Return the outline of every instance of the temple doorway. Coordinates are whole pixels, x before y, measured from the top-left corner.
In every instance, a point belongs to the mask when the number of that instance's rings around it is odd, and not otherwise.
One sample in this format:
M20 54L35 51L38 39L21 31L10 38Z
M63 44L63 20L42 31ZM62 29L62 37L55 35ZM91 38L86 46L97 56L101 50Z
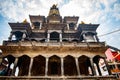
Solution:
M78 74L77 71L75 60L75 58L69 55L65 57L64 58L64 75L67 76L73 76Z
M82 75L93 75L93 71L91 65L89 57L88 57L84 55L83 55L78 58L79 64L79 68L81 76Z
M32 77L33 76L44 76L45 74L45 67L46 61L45 57L44 57L40 55L39 55L35 57L34 56L33 64L31 72Z
M24 55L18 58L17 68L18 66L19 68L19 74L17 75L22 76L28 76L29 67L30 61L30 57L26 55Z
M61 75L61 62L60 57L59 57L55 55L51 57L50 56L48 63L48 75Z
M59 33L57 32L53 32L51 33L50 34L50 40L53 41L57 41L58 43L59 39Z

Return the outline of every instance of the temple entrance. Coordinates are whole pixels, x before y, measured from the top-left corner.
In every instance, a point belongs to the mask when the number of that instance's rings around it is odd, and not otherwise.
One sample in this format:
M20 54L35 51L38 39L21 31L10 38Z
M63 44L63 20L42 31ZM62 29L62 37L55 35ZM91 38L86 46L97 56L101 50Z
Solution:
M19 74L17 75L22 76L28 76L29 69L30 61L30 57L26 55L24 55L18 58L17 68L18 66L19 68Z
M49 58L48 67L48 75L61 75L61 62L60 57L59 57L55 55Z
M78 58L79 64L80 74L83 75L93 75L93 71L91 65L89 58L90 57L88 57L84 55L83 55Z
M53 41L57 41L58 43L59 39L59 33L57 32L53 32L51 33L50 34L50 40Z
M33 76L44 76L45 74L45 66L46 62L45 57L44 57L40 55L35 57L34 56L33 64L31 72L32 77Z
M76 65L74 57L73 57L69 55L65 57L64 58L64 75L67 76L73 76L78 74L77 71Z

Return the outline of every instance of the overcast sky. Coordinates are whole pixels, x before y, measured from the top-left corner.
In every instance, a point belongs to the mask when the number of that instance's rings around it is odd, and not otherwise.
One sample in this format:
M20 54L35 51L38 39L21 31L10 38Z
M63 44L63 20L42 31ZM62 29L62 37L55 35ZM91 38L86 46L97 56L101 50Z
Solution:
M29 15L42 15L47 16L49 12L50 7L54 4L57 4L59 8L61 16L63 17L66 16L79 16L79 19L78 24L82 21L86 22L84 23L100 24L100 25L97 30L98 35L100 35L114 31L120 29L120 0L0 0L0 43L1 45L3 40L7 40L9 36L11 30L8 24L8 22L21 22L25 19L27 19L29 22ZM99 37L100 39L100 41L105 41L107 45L110 45L116 47L120 49L120 31L109 35Z

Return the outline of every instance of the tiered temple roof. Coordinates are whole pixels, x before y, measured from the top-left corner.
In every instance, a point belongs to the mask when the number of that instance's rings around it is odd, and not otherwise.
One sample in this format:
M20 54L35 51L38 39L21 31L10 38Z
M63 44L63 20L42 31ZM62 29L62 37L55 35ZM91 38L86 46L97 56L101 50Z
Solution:
M80 42L99 42L99 39L98 41L96 30L99 25L100 24L78 24L78 21L79 17L77 16L65 16L62 20L62 17L60 15L59 10L56 5L54 5L50 8L49 15L47 17L39 15L29 15L31 23L31 26L30 23L9 23L10 26L12 30L11 33L11 37L10 35L9 41L12 41L12 37L14 34L16 38L20 38L22 38L18 40L36 40L37 41L42 39L43 40L45 41L43 42L52 42L50 41L58 42L62 42L66 41L69 42L73 41ZM21 32L21 36L17 36L15 35L20 34ZM24 33L24 37L23 35ZM15 39L17 40L19 39Z

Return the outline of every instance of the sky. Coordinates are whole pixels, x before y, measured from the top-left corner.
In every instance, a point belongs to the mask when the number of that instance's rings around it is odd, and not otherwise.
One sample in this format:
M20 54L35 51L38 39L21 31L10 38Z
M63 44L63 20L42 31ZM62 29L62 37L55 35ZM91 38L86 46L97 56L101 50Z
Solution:
M120 29L120 0L0 0L0 45L2 45L2 41L4 40L8 40L9 35L11 30L9 24L8 26L8 22L21 22L25 19L27 19L28 22L30 22L29 17L29 15L43 15L47 17L49 12L50 7L54 4L57 4L58 7L60 12L60 16L61 15L63 19L64 17L65 16L79 16L79 19L78 24L82 22L80 21L84 21L87 24L91 23L94 24L100 24L97 30L98 35L100 40L101 42L105 42L106 44L120 49L120 31L107 35L103 36L99 36L100 35L108 33Z

